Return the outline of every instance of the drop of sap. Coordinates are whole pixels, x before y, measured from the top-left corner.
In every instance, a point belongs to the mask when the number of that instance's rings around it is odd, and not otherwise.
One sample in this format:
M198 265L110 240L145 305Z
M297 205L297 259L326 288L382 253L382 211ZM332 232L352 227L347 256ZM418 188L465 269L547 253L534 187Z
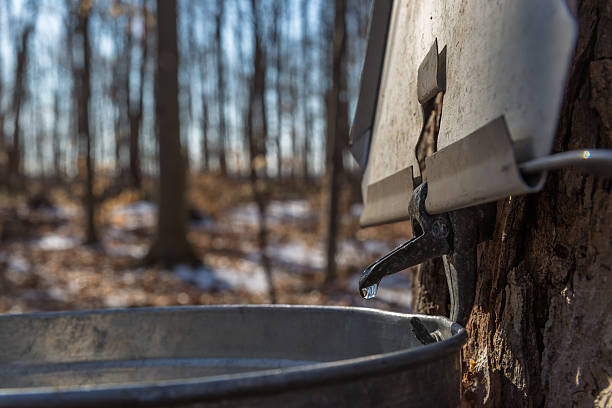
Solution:
M370 286L361 289L361 296L365 299L371 299L375 297L376 296L379 285L378 283L377 283Z

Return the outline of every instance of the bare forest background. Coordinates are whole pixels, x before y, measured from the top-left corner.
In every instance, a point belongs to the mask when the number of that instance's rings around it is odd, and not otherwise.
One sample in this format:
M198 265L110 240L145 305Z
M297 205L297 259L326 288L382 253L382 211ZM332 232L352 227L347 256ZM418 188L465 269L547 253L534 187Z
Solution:
M359 230L360 170L348 152L348 130L355 107L366 42L370 0L178 0L15 0L0 2L0 312L85 308L272 302L358 305L410 309L409 276L400 274L390 279L376 301L365 303L357 293L357 279L362 268L403 240L411 232L405 224Z

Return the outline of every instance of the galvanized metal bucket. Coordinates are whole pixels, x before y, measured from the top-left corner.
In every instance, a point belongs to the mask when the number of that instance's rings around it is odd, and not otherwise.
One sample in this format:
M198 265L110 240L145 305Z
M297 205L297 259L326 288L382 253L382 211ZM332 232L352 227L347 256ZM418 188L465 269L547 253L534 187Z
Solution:
M467 337L464 328L443 317L401 314L369 309L345 307L275 306L220 306L216 307L186 307L47 313L0 316L0 407L16 406L23 407L52 406L69 407L113 406L250 407L288 406L293 407L320 406L458 406L460 381L460 349Z

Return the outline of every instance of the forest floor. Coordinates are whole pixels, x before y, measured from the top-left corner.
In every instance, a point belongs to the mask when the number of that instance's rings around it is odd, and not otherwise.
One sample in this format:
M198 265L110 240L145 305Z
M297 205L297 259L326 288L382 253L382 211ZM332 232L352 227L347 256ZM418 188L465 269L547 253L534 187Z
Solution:
M189 209L189 239L203 262L197 269L182 264L170 270L157 267L145 268L140 261L147 252L155 229L156 207L149 195L126 190L98 204L99 245L83 246L83 212L78 200L79 188L66 186L49 189L41 182L25 196L0 196L0 313L19 313L39 311L181 305L268 303L268 284L259 262L259 249L257 245L257 211L251 198L249 182L239 179L223 179L214 175L192 177L188 193ZM410 281L406 272L386 278L375 300L365 301L358 294L357 283L361 269L409 237L410 227L405 223L359 230L358 219L362 207L346 191L341 196L341 226L338 241L338 278L334 284L324 284L325 268L324 200L316 184L274 183L267 213L269 233L268 252L272 264L274 284L279 304L317 304L374 307L404 311L410 311Z

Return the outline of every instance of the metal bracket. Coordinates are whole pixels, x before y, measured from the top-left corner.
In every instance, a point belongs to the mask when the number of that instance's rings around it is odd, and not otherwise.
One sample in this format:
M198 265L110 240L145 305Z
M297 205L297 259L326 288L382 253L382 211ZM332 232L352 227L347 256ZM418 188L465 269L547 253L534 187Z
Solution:
M497 2L482 0L459 2L452 0L375 0L359 95L351 133L354 153L363 170L362 187L365 217L360 221L362 226L398 221L407 217L406 206L413 188L408 187L414 180L390 181L405 174L424 181L415 152L424 125L422 105L440 90L444 91L444 104L436 146L436 154L428 157L426 178L429 182L428 211L433 214L494 201L506 196L534 192L542 188L546 174L518 170L517 164L530 162L550 154L568 71L577 36L577 23L563 0L512 0ZM404 197L403 212L389 212L380 204L392 196L395 202ZM383 185L401 185L404 190L384 189ZM382 196L369 197L371 193L382 192Z
M477 261L476 256L477 244L489 239L492 235L496 209L495 204L489 204L433 215L428 214L425 208L427 193L427 183L423 183L414 190L409 206L409 211L412 222L414 237L367 267L362 274L359 281L359 289L362 296L367 299L373 298L383 277L393 274L437 256L443 256L451 303L450 319L464 325L469 316L474 300Z

